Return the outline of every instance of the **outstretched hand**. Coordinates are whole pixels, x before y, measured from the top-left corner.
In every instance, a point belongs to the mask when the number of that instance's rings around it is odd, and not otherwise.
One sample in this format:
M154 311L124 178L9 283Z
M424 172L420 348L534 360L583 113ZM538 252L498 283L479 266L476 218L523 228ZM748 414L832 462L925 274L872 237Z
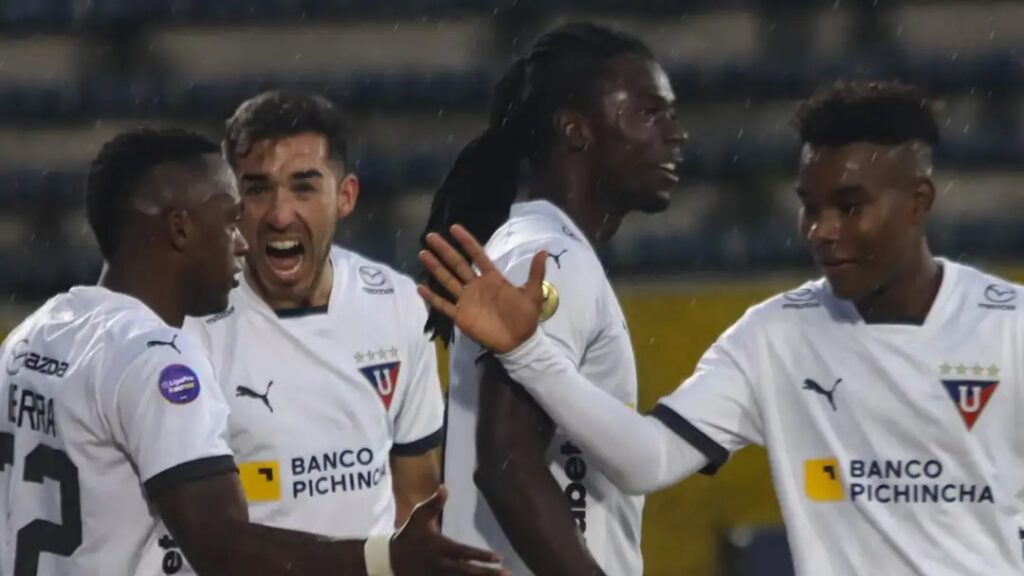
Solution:
M418 291L428 304L452 320L459 330L482 346L496 353L510 352L531 337L537 328L543 300L542 289L547 253L541 250L532 259L527 283L520 287L513 286L494 265L474 236L459 224L451 227L451 235L461 246L477 270L448 242L438 234L432 233L425 236L428 249L419 252L419 259L426 268L448 292L453 300L440 296L424 285L418 286Z
M512 576L499 566L500 557L494 553L455 542L441 535L438 529L438 520L447 499L447 490L442 486L428 499L416 506L406 523L391 540L390 548L391 562L395 576Z

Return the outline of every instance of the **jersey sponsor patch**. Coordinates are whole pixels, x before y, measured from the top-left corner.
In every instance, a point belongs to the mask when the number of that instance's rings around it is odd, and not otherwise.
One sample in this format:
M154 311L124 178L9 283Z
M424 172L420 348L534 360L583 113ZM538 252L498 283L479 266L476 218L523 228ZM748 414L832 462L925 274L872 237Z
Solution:
M377 392L385 406L386 409L390 409L390 405L397 386L401 365L400 361L374 365L360 368L360 371Z
M991 504L995 502L993 489L985 483L976 483L948 471L942 461L934 458L886 459L851 459L842 463L837 457L805 460L805 492L809 500L816 502L834 502L843 501L889 505L948 504L952 503Z
M805 461L805 490L809 499L818 502L842 501L844 497L844 490L841 477L841 470L838 460L834 458L826 458L824 459L814 459Z
M192 369L184 365L178 364L173 364L166 367L161 371L158 382L160 393L165 399L174 404L186 404L192 402L200 394L200 382L198 377Z
M243 462L238 464L239 476L248 502L265 502L281 500L281 488L280 467L277 460L267 461Z

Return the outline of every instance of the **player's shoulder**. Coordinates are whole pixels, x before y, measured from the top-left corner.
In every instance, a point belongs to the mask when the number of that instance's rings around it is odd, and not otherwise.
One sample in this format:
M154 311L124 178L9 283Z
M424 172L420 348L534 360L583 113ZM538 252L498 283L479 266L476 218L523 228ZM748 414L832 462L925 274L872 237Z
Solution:
M54 333L62 333L69 338L69 349L73 349L90 372L101 376L95 381L102 386L116 384L126 369L142 360L152 359L157 362L171 359L184 362L206 357L196 340L178 328L168 325L154 312L139 300L98 287L75 288L50 303L40 311L50 325L44 328Z
M1023 317L1022 302L1024 295L1024 287L994 274L969 265L941 259L947 281L953 281L955 292L953 296L962 312L970 312L978 314L1017 312L1016 317Z
M747 315L754 321L770 324L780 322L792 322L802 318L812 320L828 313L827 308L835 299L830 290L827 281L822 278L807 281L801 284L776 294L749 309Z
M778 293L748 308L738 321L731 326L727 332L743 337L762 338L773 339L786 336L790 331L803 331L825 324L840 322L848 313L843 306L832 294L825 278L808 281Z
M542 250L548 253L547 270L569 271L577 276L589 274L597 274L604 276L603 267L593 250L579 232L565 222L551 214L527 211L514 215L493 234L485 247L487 254L500 269L507 270L515 266L527 265L534 255Z
M416 291L416 284L412 278L387 264L370 258L364 255L334 245L331 250L332 265L342 274L351 279L351 287L361 293L377 297L393 297L400 300L411 298L415 298L417 302L421 302Z

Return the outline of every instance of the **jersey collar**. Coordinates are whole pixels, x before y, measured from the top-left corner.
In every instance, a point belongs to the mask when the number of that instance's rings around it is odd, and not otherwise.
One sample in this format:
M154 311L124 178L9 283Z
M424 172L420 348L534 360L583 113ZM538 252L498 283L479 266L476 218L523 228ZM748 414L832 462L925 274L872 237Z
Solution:
M936 326L941 324L948 315L958 281L959 266L955 263L951 262L944 258L936 257L935 259L942 268L942 277L939 290L922 324L899 324L891 323L869 324L864 321L856 307L852 302L837 298L832 291L828 282L824 279L824 284L832 302L841 313L858 325L880 330L911 331L931 330Z
M255 306L264 310L280 319L291 319L312 316L327 315L332 304L338 300L339 284L340 282L338 260L342 252L337 246L332 246L328 258L328 265L333 267L333 280L329 299L326 305L280 310L275 310L270 307L250 283L247 274L242 274L237 290L241 297L247 299Z
M593 249L588 239L567 214L559 207L547 200L539 199L516 203L511 206L510 217L518 217L534 215L553 221L563 234L584 243Z

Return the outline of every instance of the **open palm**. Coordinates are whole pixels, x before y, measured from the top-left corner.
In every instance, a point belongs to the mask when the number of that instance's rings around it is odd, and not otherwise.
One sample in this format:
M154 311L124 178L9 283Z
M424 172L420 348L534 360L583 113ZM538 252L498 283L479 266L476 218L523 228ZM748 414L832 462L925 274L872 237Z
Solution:
M451 232L478 270L479 275L460 253L439 234L428 234L426 240L429 250L420 251L419 257L424 266L453 297L454 302L439 295L422 285L417 288L428 304L450 318L459 330L482 346L498 353L509 352L527 340L537 329L542 301L542 287L546 255L543 251L533 257L527 282L521 287L513 286L494 265L477 240L462 226L456 225L451 228Z

